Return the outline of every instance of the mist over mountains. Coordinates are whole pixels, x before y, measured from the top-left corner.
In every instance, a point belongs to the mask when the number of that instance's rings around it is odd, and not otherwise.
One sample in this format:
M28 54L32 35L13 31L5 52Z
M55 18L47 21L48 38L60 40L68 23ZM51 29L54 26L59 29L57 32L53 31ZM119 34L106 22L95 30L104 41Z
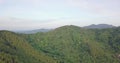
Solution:
M99 24L97 25L93 24L91 25L90 25L82 27L82 28L93 29L101 29L112 28L117 27L112 25L106 24ZM39 32L48 32L52 30L55 30L53 29L37 29L33 30L29 30L23 31L24 30L16 31L12 31L18 33L31 34Z
M47 32L53 30L51 29L35 29L37 30L32 30L24 31L20 30L22 31L12 31L18 33L31 34L41 32Z

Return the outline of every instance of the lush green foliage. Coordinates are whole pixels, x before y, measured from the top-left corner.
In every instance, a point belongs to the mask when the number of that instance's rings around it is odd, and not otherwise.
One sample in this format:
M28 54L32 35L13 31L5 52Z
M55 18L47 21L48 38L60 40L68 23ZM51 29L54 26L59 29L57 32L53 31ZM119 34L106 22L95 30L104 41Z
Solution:
M57 61L53 59L52 58L47 56L43 53L37 51L25 40L21 37L18 37L20 36L16 34L11 32L5 31L1 31L0 34L0 63L56 63Z
M120 63L119 55L120 53L120 27L105 29L86 29L70 25L72 26L66 26L60 27L56 29L45 33L41 32L34 34L16 34L11 32L5 31L1 31L0 34L0 63Z

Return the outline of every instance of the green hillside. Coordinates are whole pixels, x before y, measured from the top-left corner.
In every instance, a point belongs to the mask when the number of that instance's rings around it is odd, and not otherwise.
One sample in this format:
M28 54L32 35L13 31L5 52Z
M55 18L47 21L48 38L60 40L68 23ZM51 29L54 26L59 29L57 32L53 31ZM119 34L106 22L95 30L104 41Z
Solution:
M47 56L43 53L39 52L32 47L28 42L21 37L18 37L20 36L16 34L8 31L0 31L0 63L56 63L56 61L52 58Z
M16 34L12 32L6 31L0 31L0 63L120 63L120 56L119 58L120 52L120 27L105 29L86 29L71 25L69 26L63 26L55 29L48 32L41 32L34 34Z

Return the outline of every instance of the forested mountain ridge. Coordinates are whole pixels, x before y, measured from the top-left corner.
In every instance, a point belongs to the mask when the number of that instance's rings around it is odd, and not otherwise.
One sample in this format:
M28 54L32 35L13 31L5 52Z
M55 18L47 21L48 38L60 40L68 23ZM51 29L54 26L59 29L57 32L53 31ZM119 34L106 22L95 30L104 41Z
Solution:
M96 29L94 28L99 29L103 29L108 28L112 28L117 27L112 25L106 24L97 24L99 25L91 24L93 25L85 26L83 27L85 28L92 29Z
M53 59L52 58L47 56L43 53L38 52L35 50L34 49L24 38L20 37L18 37L20 36L12 32L6 31L0 31L0 63L56 63L57 61Z
M71 25L66 25L68 26L63 26L55 29L48 32L41 32L34 34L17 34L12 32L6 31L0 31L0 61L1 61L0 63L21 63L120 63L119 55L120 53L120 27L103 29L87 29ZM15 51L16 52L11 52L11 51ZM10 58L9 59L9 60L6 59Z

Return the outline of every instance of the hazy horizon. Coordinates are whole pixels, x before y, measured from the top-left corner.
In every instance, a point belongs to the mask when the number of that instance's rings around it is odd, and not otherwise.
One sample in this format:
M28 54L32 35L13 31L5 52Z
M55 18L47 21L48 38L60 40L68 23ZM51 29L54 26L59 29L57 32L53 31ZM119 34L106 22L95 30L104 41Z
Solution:
M81 26L79 27L87 26L93 24L108 24L116 26L120 26L120 3L119 5L120 1L118 0L0 0L0 30L31 30L44 28L47 29L55 28L66 25L72 25Z

